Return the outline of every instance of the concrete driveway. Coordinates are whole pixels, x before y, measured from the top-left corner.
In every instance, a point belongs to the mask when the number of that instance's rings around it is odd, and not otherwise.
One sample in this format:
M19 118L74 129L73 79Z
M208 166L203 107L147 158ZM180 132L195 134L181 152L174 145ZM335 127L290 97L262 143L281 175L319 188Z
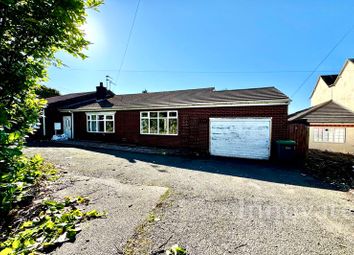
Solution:
M177 244L186 247L190 254L344 254L354 254L354 199L352 194L338 191L309 177L301 175L298 171L282 169L266 163L238 160L216 159L199 159L129 153L117 151L54 147L32 147L25 150L29 154L40 153L47 159L74 176L112 181L122 185L131 185L139 187L168 187L171 191L170 197L153 209L154 220L144 223L144 217L140 215L139 228L137 221L132 222L130 228L135 229L135 233L120 240L127 240L130 254L143 254ZM163 194L163 189L159 192L146 190L155 194ZM152 196L156 205L156 196ZM85 230L80 234L85 236ZM146 211L141 213L147 215Z

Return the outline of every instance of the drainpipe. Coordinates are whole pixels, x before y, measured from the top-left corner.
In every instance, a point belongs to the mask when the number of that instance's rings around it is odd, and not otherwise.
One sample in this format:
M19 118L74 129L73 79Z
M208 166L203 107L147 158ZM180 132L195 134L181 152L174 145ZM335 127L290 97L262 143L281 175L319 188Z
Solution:
M46 119L45 112L45 108L43 108L42 119L43 135L45 138L46 134L46 120L45 117Z
M75 113L71 112L71 118L72 122L71 120L72 124L71 122L72 134L72 139L74 139L74 114Z

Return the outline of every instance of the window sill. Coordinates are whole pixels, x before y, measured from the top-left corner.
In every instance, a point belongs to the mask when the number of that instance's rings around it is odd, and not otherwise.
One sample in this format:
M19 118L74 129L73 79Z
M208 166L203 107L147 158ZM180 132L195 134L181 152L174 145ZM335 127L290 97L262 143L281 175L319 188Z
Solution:
M162 134L148 133L140 133L140 135L149 136L149 135L154 136L178 136L178 134Z
M313 143L324 144L345 144L346 142L347 141L341 142L327 142L323 141L325 142L313 141Z
M87 133L100 134L113 134L116 132L112 131L114 132L101 132L91 131L87 131Z

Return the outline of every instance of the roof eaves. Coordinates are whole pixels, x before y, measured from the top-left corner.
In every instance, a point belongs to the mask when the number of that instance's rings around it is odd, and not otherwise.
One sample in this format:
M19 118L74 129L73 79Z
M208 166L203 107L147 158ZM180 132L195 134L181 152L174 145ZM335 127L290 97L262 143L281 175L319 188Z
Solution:
M312 91L311 95L310 95L309 99L311 99L314 94L315 91L319 83L320 79L322 79L322 78L320 75L317 80L316 84L313 90Z
M335 85L340 78L345 68L349 62L352 62L353 64L353 59L349 58L345 61L345 63L338 74L337 77L333 83L334 85L335 87Z

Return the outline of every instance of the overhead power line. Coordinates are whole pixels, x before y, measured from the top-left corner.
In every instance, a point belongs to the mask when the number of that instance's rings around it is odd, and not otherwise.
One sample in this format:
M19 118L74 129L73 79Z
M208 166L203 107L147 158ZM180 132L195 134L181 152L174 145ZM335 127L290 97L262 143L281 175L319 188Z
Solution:
M309 74L304 80L298 87L291 96L292 99L300 90L312 76L317 70L327 59L333 52L345 39L352 31L353 31L354 27L353 25L340 39L330 50L325 56L318 64L313 71L312 70Z
M176 73L205 74L253 74L258 73L262 74L273 73L302 73L311 72L313 71L297 70L274 70L254 71L202 71L190 70L192 71L184 70L122 70L122 72L129 73ZM323 72L330 72L328 71L320 71Z
M135 23L139 8L141 0L138 0L138 2L135 11L131 27L129 32L127 41L126 45L122 58L118 71L117 80L117 84L119 81L120 77L122 68L124 64L126 56L129 46L132 35L135 25Z
M220 70L220 71L198 70L172 70L174 69L168 70L145 70L131 69L123 70L123 69L119 72L124 73L175 73L198 74L255 74L260 73L258 74L277 73L310 73L314 71L312 70L261 70L257 71L255 70L235 71L237 70L224 71ZM87 71L94 72L92 71L103 72L115 72L120 70L117 69L95 69L75 68L72 68L68 69L61 69L64 71ZM337 70L318 70L314 72L329 73L331 72L336 74Z

